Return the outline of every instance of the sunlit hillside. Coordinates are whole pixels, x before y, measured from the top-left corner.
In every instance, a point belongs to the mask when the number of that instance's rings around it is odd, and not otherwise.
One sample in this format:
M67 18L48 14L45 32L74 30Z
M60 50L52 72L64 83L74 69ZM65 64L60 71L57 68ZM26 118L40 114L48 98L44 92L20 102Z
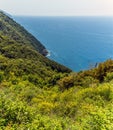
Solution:
M44 57L42 52L45 47L22 27L10 18L4 14L5 13L0 12L0 130L112 130L113 128L113 60L110 59L103 63L101 63L95 68L86 71L82 71L77 73L72 71L68 68Z

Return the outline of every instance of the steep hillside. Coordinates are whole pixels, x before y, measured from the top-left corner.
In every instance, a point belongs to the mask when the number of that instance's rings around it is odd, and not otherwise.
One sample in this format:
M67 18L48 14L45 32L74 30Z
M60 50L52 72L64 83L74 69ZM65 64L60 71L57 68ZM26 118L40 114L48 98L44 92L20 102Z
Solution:
M46 48L39 42L41 41L38 41L35 37L25 30L22 26L17 23L12 19L6 15L1 11L0 12L0 34L7 36L11 39L12 39L18 42L18 43L32 46L42 54L45 55L47 54Z
M2 13L0 13L0 130L112 130L113 128L113 60L110 59L103 63L101 63L95 68L86 71L82 71L77 73L73 72L69 69L55 62L50 60L38 52L42 53L43 47L41 44L38 45L42 47L42 51L37 45L37 41L35 44L32 43L31 34L22 29L22 27L13 21L13 20ZM34 48L37 47L37 49Z

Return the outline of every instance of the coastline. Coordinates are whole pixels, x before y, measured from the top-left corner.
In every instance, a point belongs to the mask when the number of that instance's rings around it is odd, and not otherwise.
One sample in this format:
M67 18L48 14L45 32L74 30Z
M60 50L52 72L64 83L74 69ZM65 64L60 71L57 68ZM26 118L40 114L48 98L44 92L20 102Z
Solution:
M42 53L41 54L46 57L50 55L50 53L47 49L43 49Z

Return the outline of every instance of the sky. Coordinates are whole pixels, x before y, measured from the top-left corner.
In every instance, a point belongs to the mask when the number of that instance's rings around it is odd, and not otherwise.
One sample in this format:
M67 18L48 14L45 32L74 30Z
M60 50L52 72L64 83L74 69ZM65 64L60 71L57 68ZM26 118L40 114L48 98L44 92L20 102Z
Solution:
M10 14L15 15L25 15L42 16L74 16L78 15L83 16L90 15L88 16L97 15L113 16L113 0L0 0L0 9L5 11Z

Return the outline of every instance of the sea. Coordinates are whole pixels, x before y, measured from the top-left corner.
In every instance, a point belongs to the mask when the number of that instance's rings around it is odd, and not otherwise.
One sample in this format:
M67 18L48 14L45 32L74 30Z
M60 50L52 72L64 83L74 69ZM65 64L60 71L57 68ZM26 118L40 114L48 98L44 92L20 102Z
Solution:
M68 16L65 17L61 16L31 16L13 16L13 19L17 21L19 23L39 40L46 48L49 52L48 56L47 57L59 63L68 67L74 71L79 72L77 71L86 70L95 67L101 62L103 62L107 60L108 59L113 59L113 17L107 16L72 16L74 17Z

